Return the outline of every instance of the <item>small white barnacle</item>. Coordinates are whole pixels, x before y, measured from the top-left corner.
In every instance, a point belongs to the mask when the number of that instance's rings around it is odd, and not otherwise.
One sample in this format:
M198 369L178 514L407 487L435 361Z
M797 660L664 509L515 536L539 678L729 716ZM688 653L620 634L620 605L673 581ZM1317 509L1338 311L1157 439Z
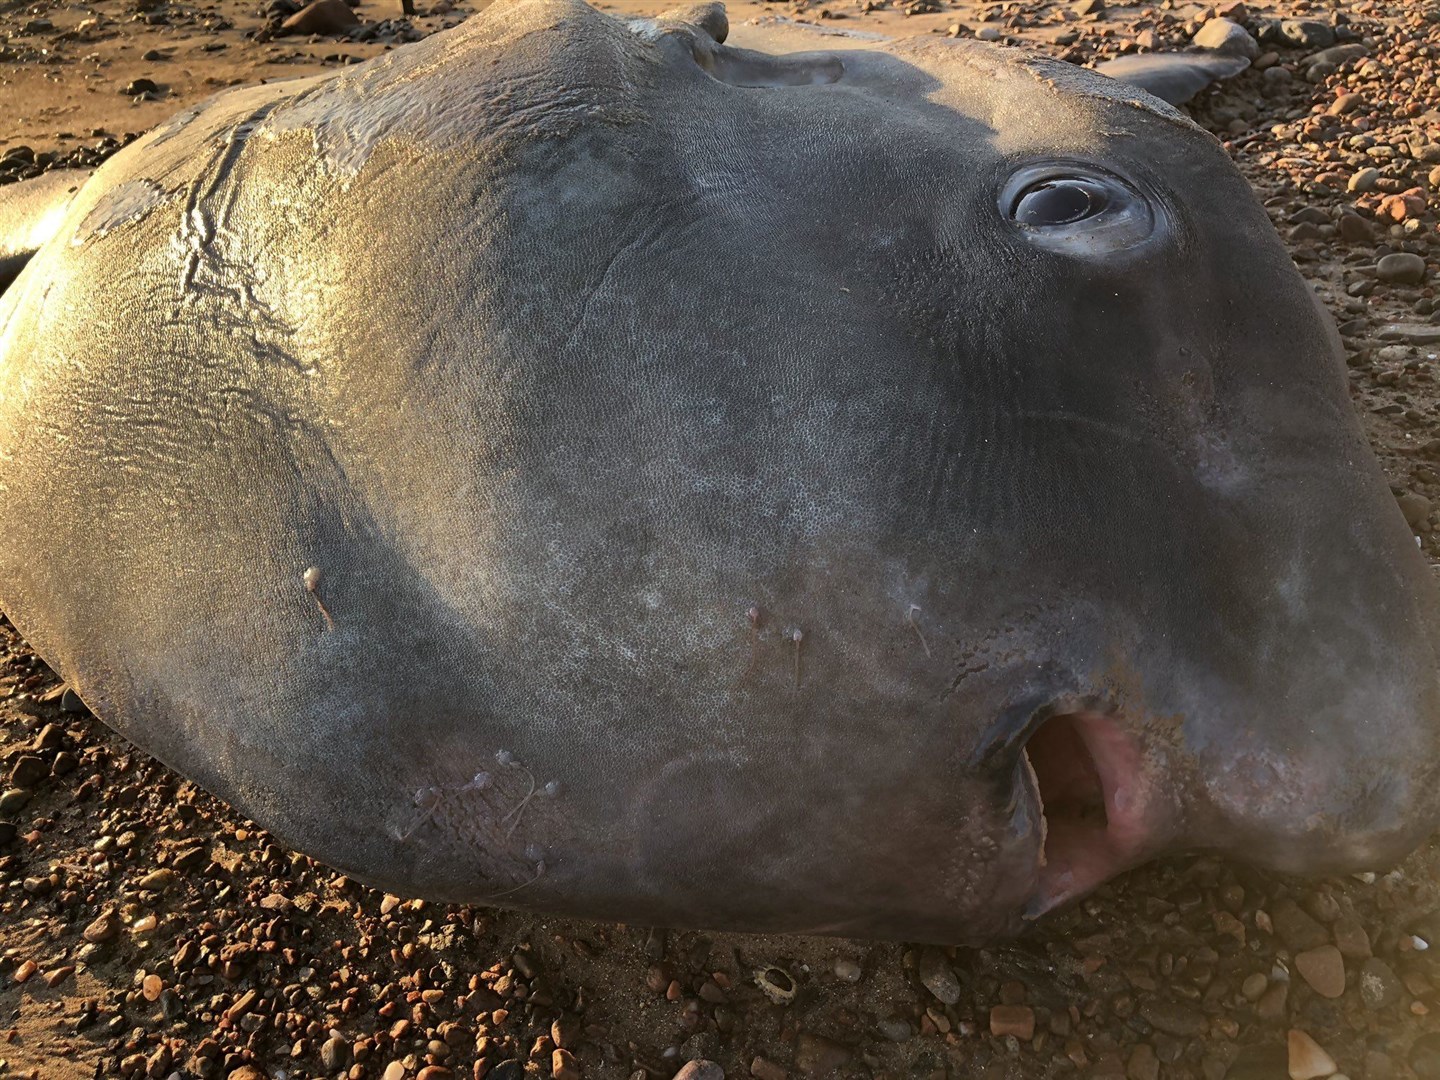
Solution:
M508 767L515 764L515 757L510 751L502 749L496 752L495 759L500 765Z
M525 858L533 863L543 862L544 850L539 844L532 843L527 845L524 852Z
M466 786L470 790L486 790L492 785L492 777L489 772L481 771L476 774Z
M542 792L546 797L553 798L557 797L563 789L562 784L556 780L551 780L544 785Z

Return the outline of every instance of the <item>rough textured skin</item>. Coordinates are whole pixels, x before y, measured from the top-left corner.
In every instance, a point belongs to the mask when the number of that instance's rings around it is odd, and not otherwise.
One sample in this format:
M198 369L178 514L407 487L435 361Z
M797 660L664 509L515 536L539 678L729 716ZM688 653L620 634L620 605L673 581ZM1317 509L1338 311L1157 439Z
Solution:
M778 57L720 46L715 10L632 26L570 0L502 0L461 27L332 76L229 92L152 133L103 165L0 304L0 607L103 720L306 852L397 892L663 924L973 940L1015 931L1059 894L1042 882L1042 816L1025 742L1050 714L1083 714L1108 792L1127 775L1124 848L1105 874L1167 847L1217 847L1292 870L1368 865L1401 853L1437 822L1440 733L1434 589L1350 411L1336 338L1243 182L1214 141L1157 100L1092 74L997 47L935 40ZM1055 158L1125 177L1157 218L1153 231L1117 249L1051 250L1009 219L1000 194L1018 168Z

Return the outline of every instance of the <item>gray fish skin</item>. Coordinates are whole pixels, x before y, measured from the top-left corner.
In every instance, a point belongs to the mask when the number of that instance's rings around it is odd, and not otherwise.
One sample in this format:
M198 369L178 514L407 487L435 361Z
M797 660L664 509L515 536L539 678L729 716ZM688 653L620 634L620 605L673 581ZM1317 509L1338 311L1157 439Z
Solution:
M106 723L301 850L390 892L640 923L971 942L1007 935L1128 867L1166 851L1211 849L1291 872L1381 867L1415 846L1440 818L1436 589L1352 412L1338 338L1243 180L1213 138L1143 90L999 46L936 40L866 43L738 28L734 47L714 6L655 20L617 20L573 0L502 0L461 26L339 73L224 93L145 136L98 169L0 302L0 608Z

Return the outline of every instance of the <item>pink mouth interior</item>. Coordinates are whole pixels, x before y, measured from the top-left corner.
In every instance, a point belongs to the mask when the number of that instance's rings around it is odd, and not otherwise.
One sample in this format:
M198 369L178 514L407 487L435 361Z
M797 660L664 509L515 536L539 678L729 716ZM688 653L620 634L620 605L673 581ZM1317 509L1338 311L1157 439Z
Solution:
M1073 713L1050 718L1027 742L1024 755L1037 789L1045 825L1037 891L1026 913L1034 918L1089 891L1139 861L1155 831L1145 819L1150 787L1137 745L1111 717L1095 713Z

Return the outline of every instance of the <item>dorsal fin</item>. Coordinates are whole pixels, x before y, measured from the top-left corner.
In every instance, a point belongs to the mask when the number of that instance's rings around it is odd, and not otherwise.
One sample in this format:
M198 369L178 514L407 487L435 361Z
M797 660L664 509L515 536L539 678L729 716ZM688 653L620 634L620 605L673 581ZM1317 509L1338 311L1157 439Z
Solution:
M0 292L9 286L32 255L57 232L74 197L92 174L90 170L56 170L35 178L0 187Z

